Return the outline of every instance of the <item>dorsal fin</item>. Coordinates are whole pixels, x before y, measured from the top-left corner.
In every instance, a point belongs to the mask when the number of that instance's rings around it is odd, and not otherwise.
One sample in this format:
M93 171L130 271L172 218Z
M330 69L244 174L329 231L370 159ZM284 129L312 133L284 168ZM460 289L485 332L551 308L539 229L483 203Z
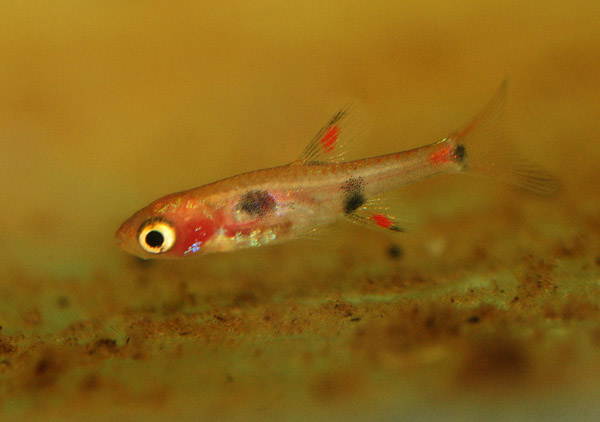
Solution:
M320 130L303 151L298 160L305 164L331 163L335 163L344 161L345 148L343 142L347 137L347 130L346 125L348 113L348 106L346 106L332 117L326 125Z

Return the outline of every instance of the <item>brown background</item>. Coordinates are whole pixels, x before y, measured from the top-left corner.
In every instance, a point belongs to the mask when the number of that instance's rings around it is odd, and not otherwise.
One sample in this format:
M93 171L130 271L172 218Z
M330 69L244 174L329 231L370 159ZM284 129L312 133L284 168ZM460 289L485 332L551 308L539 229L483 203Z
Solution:
M600 4L594 1L306 2L55 2L51 5L6 1L0 15L0 118L1 238L0 269L0 414L7 418L79 419L84 414L102 419L127 413L131 420L159 420L176 415L186 419L331 417L343 419L435 417L493 418L505 412L525 418L548 414L557 419L598 413L600 366L600 190L599 186ZM408 235L392 236L342 223L320 243L306 241L180 262L141 263L115 248L112 235L122 220L156 197L246 171L291 162L334 111L349 102L359 105L366 134L357 155L372 155L410 148L439 139L468 120L507 76L511 83L508 110L510 142L531 159L555 171L564 186L559 196L542 201L492 181L465 177L445 177L417 184L391 196L396 213L413 221ZM391 247L404 253L394 258Z

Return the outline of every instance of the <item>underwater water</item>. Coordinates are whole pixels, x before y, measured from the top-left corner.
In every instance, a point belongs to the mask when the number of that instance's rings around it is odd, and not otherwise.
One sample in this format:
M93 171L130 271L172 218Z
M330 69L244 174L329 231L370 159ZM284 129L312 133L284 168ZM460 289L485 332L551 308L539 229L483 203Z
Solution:
M0 21L0 163L1 188L0 319L0 420L162 420L175 417L181 420L432 419L590 419L600 413L600 212L598 99L600 95L600 5L593 2L444 2L397 2L286 4L265 1L213 6L178 2L73 3L61 1L41 6L18 1L4 4ZM389 194L393 212L411 221L408 233L393 235L341 222L317 240L308 240L181 261L141 261L116 248L113 236L122 221L155 198L240 173L291 162L333 113L351 101L360 107L365 135L352 147L355 158L403 150L438 140L465 123L488 100L498 84L508 76L511 84L507 109L509 141L521 154L555 172L563 187L553 198L538 198L491 180L444 175Z

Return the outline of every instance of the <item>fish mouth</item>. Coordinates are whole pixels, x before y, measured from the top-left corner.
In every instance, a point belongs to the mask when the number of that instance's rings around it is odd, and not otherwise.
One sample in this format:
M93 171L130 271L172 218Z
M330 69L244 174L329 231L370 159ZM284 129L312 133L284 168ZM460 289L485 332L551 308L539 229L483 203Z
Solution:
M122 248L122 246L124 242L124 240L122 236L122 231L120 227L115 233L114 238L115 236L115 242L117 246Z
M119 228L115 233L115 236L114 234L116 244L118 247L123 248L126 243L127 239L130 237L131 231L130 226L131 226L129 221L125 221Z

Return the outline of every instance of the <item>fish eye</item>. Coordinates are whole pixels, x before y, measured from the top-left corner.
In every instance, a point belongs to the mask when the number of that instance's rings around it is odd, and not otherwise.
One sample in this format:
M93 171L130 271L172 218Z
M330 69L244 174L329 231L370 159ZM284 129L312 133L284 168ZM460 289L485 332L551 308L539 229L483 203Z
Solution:
M176 239L176 233L173 225L169 222L161 218L151 218L142 224L138 232L138 242L145 251L154 254L165 253L173 247Z

